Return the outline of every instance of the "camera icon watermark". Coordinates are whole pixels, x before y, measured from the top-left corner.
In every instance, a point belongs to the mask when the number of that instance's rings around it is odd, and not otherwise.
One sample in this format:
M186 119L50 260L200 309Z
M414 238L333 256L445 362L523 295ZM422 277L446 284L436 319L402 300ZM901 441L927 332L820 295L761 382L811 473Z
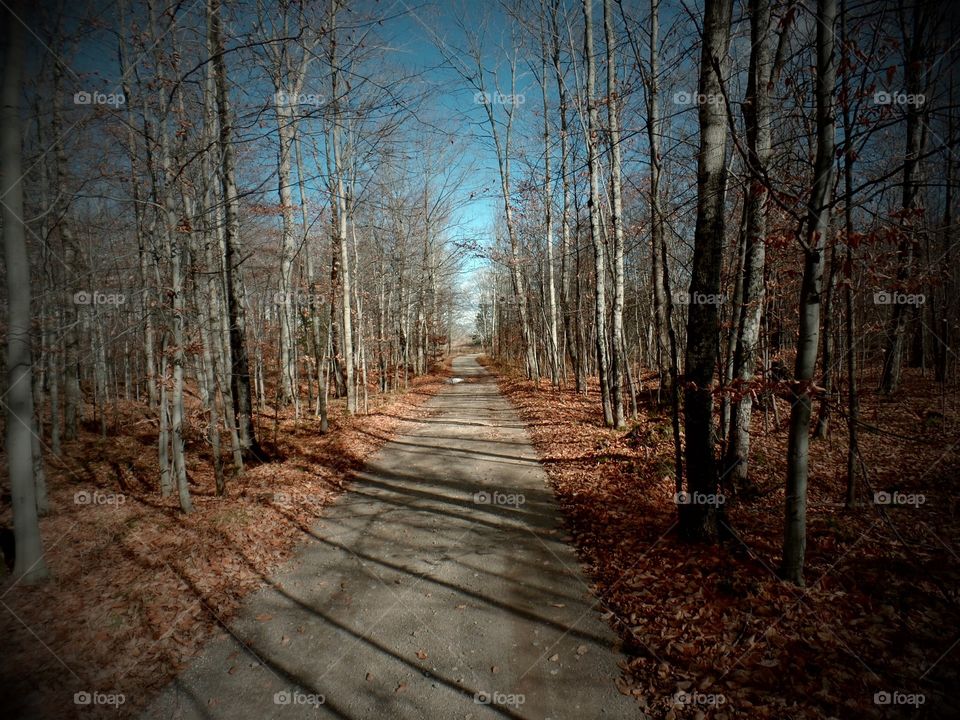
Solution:
M919 306L925 304L926 298L925 294L913 294L903 293L896 291L878 291L873 293L873 303L879 305L912 305Z
M475 504L486 505L504 506L518 508L526 503L525 495L521 493L506 493L498 491L477 491L472 496L472 500Z
M909 506L918 507L926 502L925 495L920 493L912 494L904 493L896 491L892 492L880 491L874 493L874 505L899 506Z
M889 91L877 90L874 95L874 103L878 105L896 105L903 106L907 105L912 106L919 107L924 105L926 101L925 95L921 93L907 93L900 91Z
M925 695L922 693L906 693L896 690L891 692L884 690L875 693L873 699L875 705L895 705L899 706L904 705L916 708L925 703Z
M278 291L273 294L273 302L277 305L294 305L302 307L324 304L328 299L321 293L298 291Z
M287 507L322 504L326 501L322 495L317 495L293 492L274 492L269 497L276 506Z
M488 105L492 104L511 105L523 105L525 102L525 95L521 93L515 94L506 94L498 92L492 93L485 91L477 91L474 95L474 100L475 104Z
M119 506L124 504L126 500L125 494L117 493L104 492L96 490L91 491L87 490L79 491L74 494L74 504L81 505L110 506L111 505Z
M295 93L284 90L275 92L273 97L275 105L283 107L289 107L305 105L310 105L318 107L324 104L323 96L311 93Z
M680 91L673 94L673 103L677 105L701 105L722 104L724 100L723 95L717 95L686 91Z
M98 290L82 290L73 294L72 299L73 303L77 305L95 305L118 306L126 303L126 297L124 293L105 292Z
M310 706L317 708L325 703L325 697L323 694L309 693L305 693L295 689L285 689L275 693L273 697L274 704L279 705L299 705Z
M688 692L690 691L679 690L673 696L674 705L689 706L701 706L718 707L726 703L727 699L722 693L703 693L698 691Z
M485 691L479 691L474 694L474 701L476 704L518 707L525 703L525 695L516 693L504 693L496 691L491 692Z
M126 99L123 93L112 93L108 94L97 91L77 91L72 98L75 105L105 105L115 107L125 104Z
M678 505L695 505L716 506L723 505L727 499L723 493L710 494L695 492L681 491L673 494L674 503Z
M125 703L125 696L121 693L109 693L93 690L95 691L79 691L74 694L73 699L75 705L84 706L98 705L107 706L111 706L116 708Z
M697 292L692 293L684 291L675 291L672 295L673 302L677 305L721 305L727 302L726 295L722 293L716 294Z

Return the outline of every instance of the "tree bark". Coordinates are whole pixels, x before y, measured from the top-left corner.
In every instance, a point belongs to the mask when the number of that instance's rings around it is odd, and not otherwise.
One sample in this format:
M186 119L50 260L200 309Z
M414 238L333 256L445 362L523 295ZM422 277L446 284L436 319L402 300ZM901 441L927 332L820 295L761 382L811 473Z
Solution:
M593 42L593 0L583 0L584 28L584 52L586 60L586 97L588 109L587 138L588 161L590 180L590 190L588 206L591 237L594 250L595 285L595 317L596 351L604 423L608 426L613 426L615 421L611 399L609 377L608 336L606 312L606 293L605 284L606 276L605 245L601 227L600 210L600 164L598 154L599 116L595 94L596 63Z
M920 185L920 159L923 152L925 102L908 102L906 109L906 143L903 173L901 215L899 225L900 237L897 256L896 291L905 292L912 275L918 229L923 219L915 215L917 198ZM928 29L925 2L919 1L913 5L912 28L907 46L904 71L907 96L919 97L924 96ZM895 393L900 385L907 326L911 313L911 307L902 303L893 303L888 329L880 391L888 395Z
M550 12L551 26L552 61L559 99L561 160L560 169L562 177L561 248L561 273L560 286L561 292L560 307L562 312L566 346L574 373L574 381L577 392L585 392L585 381L580 354L580 350L570 302L570 288L569 269L571 248L570 225L570 195L571 159L567 113L568 102L565 82L561 66L560 47L560 31L558 26L559 0L551 0Z
M700 70L700 93L708 99L699 106L700 142L697 183L698 190L693 262L688 316L684 390L687 485L690 502L679 504L681 531L686 538L716 538L721 507L716 501L718 481L713 413L713 388L720 328L718 304L700 300L720 297L723 248L725 234L724 205L726 181L726 119L722 101L722 79L720 72L726 65L732 10L732 0L707 0L705 7Z
M662 168L662 159L660 155L659 61L659 10L660 0L650 0L650 30L649 63L647 81L647 127L650 167L651 276L653 292L654 314L657 354L656 361L660 383L658 392L661 396L669 375L672 381L677 369L671 369L672 357L668 333L670 318L667 311L668 300L664 282L668 269L661 257L665 241L663 213L660 194L660 183Z
M625 363L623 317L624 295L624 239L623 216L619 111L619 99L616 74L616 36L613 20L611 0L603 0L604 31L605 35L607 84L606 101L609 125L611 217L614 239L614 250L613 277L614 287L612 313L612 350L610 368L610 395L614 428L621 429L625 424L622 387Z
M32 444L33 404L31 347L31 278L23 217L23 200L20 116L20 101L24 48L22 17L22 3L13 3L15 9L4 8L4 70L0 119L0 195L5 200L0 205L2 215L8 314L6 369L7 373L5 438L13 517L15 545L14 578L30 585L48 578L38 518Z
M751 386L754 376L758 341L765 296L764 269L765 263L767 204L769 190L766 185L765 175L771 152L771 134L770 87L773 61L769 39L771 29L769 0L750 0L751 48L747 93L744 110L750 168L746 201L746 238L741 299L733 371L735 394L731 409L730 434L725 469L735 490L749 490L749 469L750 431L754 390Z
M58 196L62 199L58 210L57 229L62 243L66 291L70 297L82 289L77 286L75 277L81 269L81 256L68 215L70 210L69 192L67 188L67 156L65 146L61 103L53 103L51 132L55 140L54 162ZM82 412L82 396L79 378L79 327L81 320L79 306L75 301L66 303L64 345L64 440L73 440L77 438L79 416ZM63 85L63 64L58 62L53 64L54 90L57 97L63 97L65 93ZM58 31L57 52L61 45Z
M818 352L823 256L830 219L829 196L833 181L834 147L835 143L834 88L837 67L834 34L836 15L836 0L818 0L816 13L817 27L816 55L816 126L817 149L814 167L813 187L808 207L808 229L799 306L799 328L793 387L794 396L789 424L784 542L781 574L784 579L800 586L804 585L803 572L806 538L806 508L810 433L813 393L812 386Z
M261 456L262 452L258 443L252 417L251 383L246 342L246 322L239 265L242 254L240 248L239 205L231 137L232 121L227 85L223 40L221 30L221 0L208 0L208 28L217 97L219 132L218 143L221 157L220 178L224 203L224 266L226 303L228 315L231 364L231 391L236 423L244 456L248 458Z
M337 207L335 231L336 235L334 252L338 255L340 267L341 308L344 378L347 401L347 414L356 413L356 389L354 385L354 366L352 316L352 299L351 279L347 233L347 199L345 194L343 149L341 145L341 126L343 119L340 109L340 85L336 51L336 17L339 7L337 0L331 0L331 35L329 61L331 70L333 117L331 125L331 139L333 162L333 188L335 192L332 201Z
M560 384L560 367L563 359L559 354L556 286L554 260L554 221L551 165L552 145L550 133L547 81L547 66L548 52L545 34L544 19L541 14L541 83L543 106L543 127L544 159L543 200L545 211L546 228L545 239L547 259L548 314L549 347L551 374L551 382L557 388Z

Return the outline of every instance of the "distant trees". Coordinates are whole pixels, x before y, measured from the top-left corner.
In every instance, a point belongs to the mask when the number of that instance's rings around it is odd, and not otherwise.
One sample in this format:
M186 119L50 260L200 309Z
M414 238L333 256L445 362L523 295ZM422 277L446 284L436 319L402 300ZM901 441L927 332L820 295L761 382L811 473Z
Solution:
M17 406L37 429L30 455L36 506L44 507L42 452L64 453L89 430L108 438L136 407L157 432L157 489L189 512L191 461L209 461L221 496L247 464L270 460L272 449L263 418L315 419L323 432L342 414L365 412L372 394L402 388L440 359L462 314L459 273L479 250L489 263L475 274L477 335L492 354L518 363L530 379L596 393L604 425L628 432L641 411L670 425L680 532L690 539L711 539L730 529L719 498L757 489L750 448L756 432L788 432L783 575L802 583L805 490L812 444L843 422L848 434L848 506L858 505L859 389L897 393L915 367L946 387L956 382L957 269L954 262L956 91L943 8L923 0L896 14L879 0L835 6L832 0L747 0L741 17L730 0L708 0L684 13L663 4L584 0L518 0L457 15L465 51L434 37L457 82L441 91L389 54L390 21L375 4L206 1L202 6L120 2L82 38L108 47L98 81L69 68L79 26L38 7L34 30L60 61L27 45L22 80L8 62L4 168L21 158L23 211L3 218L7 260L8 390L28 350L35 410ZM489 243L465 231L464 207L478 200L497 212ZM23 280L30 280L36 300L23 331ZM23 264L15 217L26 217ZM26 477L24 453L11 460L11 471ZM451 118L447 105L460 98L463 117Z
M542 74L546 56L557 80L550 94L541 81L542 115L526 106L510 111L515 154L528 162L500 194L514 199L508 211L523 218L525 232L510 246L514 293L525 288L526 296L506 301L496 250L480 317L494 353L509 360L522 347L527 368L530 346L513 338L533 338L532 358L551 357L550 294L536 291L541 278L558 277L564 332L558 334L561 383L572 372L576 390L585 391L590 374L604 424L629 428L636 409L669 413L674 439L678 519L683 537L709 539L732 530L721 505L758 489L750 458L752 434L786 431L788 438L783 576L802 584L806 488L812 442L828 435L831 416L844 419L849 437L848 505L857 505L858 390L869 373L886 392L895 392L905 365L932 366L938 382L957 381L941 362L958 305L940 289L957 281L949 250L954 203L952 77L936 53L949 45L937 5L923 0L896 14L878 0L839 9L831 2L749 0L741 17L726 0L707 0L689 15L665 10L657 0L645 5L602 2L604 53L596 50L596 3L518 0L505 9L525 33L515 51ZM924 166L944 163L946 182L922 182ZM534 198L524 190L532 182L553 184ZM783 399L790 400L790 419L780 416ZM551 231L556 217L562 217L560 238ZM606 73L605 90L597 88L598 73Z
M374 38L381 29L379 12L352 8L348 23L344 3L261 5L206 0L202 5L165 8L154 2L116 4L115 15L98 18L82 41L108 46L99 82L69 68L78 27L40 8L29 23L58 58L22 42L20 21L5 23L3 156L6 304L2 318L8 347L6 446L16 518L18 574L38 579L45 574L36 511L45 507L42 454L71 452L92 426L105 437L119 432L132 414L144 414L157 433L157 475L148 480L187 513L193 508L190 469L197 460L211 465L218 495L225 495L248 463L270 461L272 450L262 417L291 410L297 422L314 415L322 433L338 415L367 411L370 394L407 387L411 377L430 372L448 349L457 320L454 287L464 256L453 248L453 228L465 171L450 159L462 150L452 133L425 139L422 118L415 113L424 91L401 77ZM432 159L396 152L406 142ZM31 314L30 283L39 299Z

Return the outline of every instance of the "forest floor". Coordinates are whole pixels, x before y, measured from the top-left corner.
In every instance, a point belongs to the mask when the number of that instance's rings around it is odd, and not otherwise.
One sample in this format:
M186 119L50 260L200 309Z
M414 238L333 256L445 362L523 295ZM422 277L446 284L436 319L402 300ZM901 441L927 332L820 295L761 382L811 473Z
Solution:
M892 402L875 395L873 377L863 382L861 446L869 484L856 511L845 510L846 436L842 418L835 418L832 435L812 445L805 588L790 587L775 577L781 545L788 403L779 399L778 413L755 413L752 477L760 489L755 499L731 499L726 510L736 537L717 547L683 543L677 538L669 412L646 400L626 431L603 428L597 387L582 395L521 379L513 368L498 366L500 388L525 423L564 516L564 524L624 653L619 672L609 667L610 682L651 718L954 718L951 692L960 679L958 518L960 399L912 371ZM270 578L288 562L372 454L396 437L424 431L436 411L422 405L447 386L448 371L414 381L409 392L381 398L368 416L348 418L333 410L331 432L321 437L315 420L262 414L259 429L272 459L230 483L228 498L216 498L200 414L193 415L187 450L195 513L184 517L174 500L156 496L156 425L133 403L119 407L119 420L105 441L91 422L47 469L52 511L41 521L52 582L35 588L0 582L4 646L0 705L15 717L132 717L236 622L255 591L276 589ZM425 637L412 657L396 658L410 670L416 665L433 688L447 682L429 669L450 647L428 647ZM444 503L434 533L441 533L444 512L455 522L461 503L404 490L418 502ZM483 639L474 629L457 626L463 651ZM273 637L283 647L311 634L312 626ZM580 597L549 605L562 615L584 599ZM74 693L92 693L97 707L75 705ZM400 681L387 697L406 696L413 682ZM582 640L591 669L600 647ZM248 668L237 662L219 671L244 677ZM489 581L471 590L465 575L462 593L491 592ZM563 533L547 527L540 540L561 542ZM566 652L547 659L560 671L569 661ZM894 504L874 503L874 491L891 494ZM420 603L437 603L442 593L427 591ZM479 608L469 598L454 608L471 612ZM498 487L496 470L481 479ZM356 596L340 587L344 606ZM270 627L268 613L250 620ZM643 399L657 388L646 378ZM491 684L506 688L506 672ZM0 524L10 525L7 502ZM489 572L480 557L474 570Z
M126 403L119 406L104 439L97 424L84 421L78 440L64 443L60 457L46 460L51 512L40 521L50 582L32 587L12 583L9 575L0 578L0 634L3 638L0 703L8 717L55 718L106 716L119 717L129 717L164 685L236 614L246 596L264 585L269 574L287 560L325 508L344 492L350 474L391 437L411 426L410 416L443 386L449 367L412 381L409 390L381 396L371 393L369 415L347 417L340 403L331 403L329 433L320 435L318 420L310 416L296 420L292 412L260 414L257 419L261 441L271 458L266 463L248 466L241 478L228 481L228 497L216 498L209 445L202 433L204 417L198 402L192 406L186 450L194 513L183 515L175 498L161 499L157 492L157 424L140 404ZM1 525L11 527L9 496L0 515ZM74 704L74 693L89 693L90 706Z
M727 513L736 537L718 546L682 543L677 536L672 437L668 409L649 402L624 432L603 428L597 386L584 395L524 379L515 369L488 363L500 373L500 386L525 420L567 520L568 528L627 653L618 687L622 693L636 697L651 718L956 718L954 691L960 681L960 611L960 522L958 504L960 457L960 398L910 370L901 393L891 402L870 391L875 377L863 382L861 448L870 487L863 490L864 503L854 511L844 510L847 442L844 419L835 417L830 437L812 442L805 588L783 584L776 576L782 541L788 403L778 399L780 421L755 411L752 475L760 490L756 499L728 502ZM874 503L873 492L890 492L894 504Z

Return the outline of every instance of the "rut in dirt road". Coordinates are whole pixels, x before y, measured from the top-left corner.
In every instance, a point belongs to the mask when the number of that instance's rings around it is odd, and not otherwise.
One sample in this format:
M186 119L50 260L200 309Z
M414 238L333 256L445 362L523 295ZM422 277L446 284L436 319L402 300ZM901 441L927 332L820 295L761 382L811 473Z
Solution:
M617 661L614 633L599 620L599 609L572 550L563 542L558 510L524 427L490 375L469 355L454 360L454 375L464 381L452 384L423 407L424 417L412 431L385 445L316 527L307 543L267 587L250 598L228 635L214 641L146 711L145 718L265 718L276 717L369 718L535 718L539 719L632 718L639 714L633 702L616 691Z

